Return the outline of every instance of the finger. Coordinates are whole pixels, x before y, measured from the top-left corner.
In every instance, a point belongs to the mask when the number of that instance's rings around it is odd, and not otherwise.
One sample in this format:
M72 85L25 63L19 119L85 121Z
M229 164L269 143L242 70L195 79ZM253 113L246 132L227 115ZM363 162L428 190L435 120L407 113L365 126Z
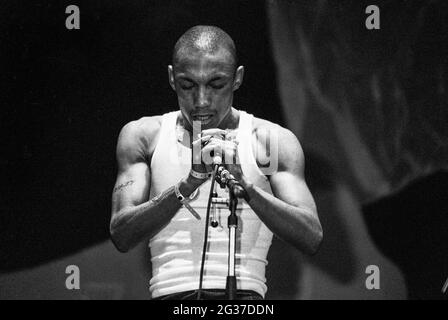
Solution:
M201 132L201 136L211 135L214 136L222 136L223 140L228 132L225 130L220 129L216 128L212 128L214 129L208 129L204 130Z
M206 154L210 155L212 151L222 153L223 151L223 149L221 145L217 144L212 144L210 143L208 144L202 148L202 151L201 151L203 155Z
M193 141L197 141L203 139L209 138L213 136L211 135L205 134L201 134L202 133L198 134L198 135L194 137Z
M232 136L226 135L225 140L228 141L233 142L237 144L239 144L239 142L236 137L237 136Z
M235 145L231 144L224 146L217 144L212 145L210 144L203 148L201 152L202 162L206 164L211 164L213 160L215 155L220 154L221 156L221 160L226 164L233 164L237 163L238 155L236 150Z
M192 142L192 145L198 147L196 146L202 147L204 143L205 144L209 142L209 140L213 137L211 136L206 136L204 137L203 137Z
M224 145L229 147L230 148L236 148L238 146L239 142L237 141L232 141L234 140L228 141L229 140L224 140Z
M225 143L225 140L218 138L215 136L206 136L207 138L200 140L203 141L202 146L203 147L211 143L216 144L220 144Z
M238 134L238 130L237 129L235 130L231 130L227 131L226 138L226 140L234 140L236 139Z
M218 128L212 128L210 129L206 129L201 132L203 134L211 134L209 135L218 134L227 134L227 130L222 129Z
M223 148L222 155L224 163L229 164L234 164L238 163L238 158L239 160L238 153L238 149L237 144L231 141L226 141Z
M231 141L220 140L215 138L211 138L208 142L203 145L202 150L210 151L216 148L222 149L224 153L225 152L235 152L237 149L238 143Z
M234 152L238 151L237 150L238 142L234 141L221 141L220 145L224 150L228 150Z

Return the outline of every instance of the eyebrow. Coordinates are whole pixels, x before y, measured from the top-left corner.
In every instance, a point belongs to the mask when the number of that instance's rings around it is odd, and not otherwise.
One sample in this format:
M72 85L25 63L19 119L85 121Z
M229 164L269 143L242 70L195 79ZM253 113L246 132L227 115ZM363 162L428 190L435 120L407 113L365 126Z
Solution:
M231 78L231 76L225 73L218 73L218 74L213 76L211 79L207 80L207 82L211 82L215 81L220 80ZM183 73L179 75L176 78L180 80L186 80L184 81L194 82L194 80L190 77Z
M177 78L177 79L186 81L193 82L193 80L186 76L179 76L175 78Z
M209 82L214 82L212 81L220 80L224 79L229 78L228 75L223 75L219 76L216 76L209 80Z

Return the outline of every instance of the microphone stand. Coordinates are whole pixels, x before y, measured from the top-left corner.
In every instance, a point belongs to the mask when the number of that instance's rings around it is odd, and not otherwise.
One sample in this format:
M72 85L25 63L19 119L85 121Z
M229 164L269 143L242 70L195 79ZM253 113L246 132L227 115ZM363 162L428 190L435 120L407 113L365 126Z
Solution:
M221 166L217 171L218 174L215 177L216 181L220 184L221 188L228 186L229 192L229 199L225 199L216 197L212 197L212 203L216 204L217 203L228 205L230 212L228 219L229 236L228 257L228 273L226 281L226 296L228 300L233 300L236 298L237 280L235 275L236 237L236 231L238 224L238 218L236 214L236 211L238 203L238 198L244 198L244 190L237 188L234 183L227 184L228 181L232 182L233 176L231 176L229 172Z
M238 218L236 214L236 210L238 202L238 198L234 195L233 187L229 191L230 198L229 205L230 214L228 217L229 239L228 266L228 275L226 281L226 296L228 300L235 300L236 296L237 284L235 273L235 263L236 231L238 223Z

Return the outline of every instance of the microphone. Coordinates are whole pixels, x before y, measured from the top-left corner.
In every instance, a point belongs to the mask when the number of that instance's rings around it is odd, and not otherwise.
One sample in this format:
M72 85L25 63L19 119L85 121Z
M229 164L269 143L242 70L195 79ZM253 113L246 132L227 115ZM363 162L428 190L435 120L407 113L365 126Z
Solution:
M220 150L218 151L212 151L214 152L213 161L213 166L215 167L217 165L221 165L222 163L222 156Z
M216 149L218 150L213 150L213 164L215 168L216 166L217 165L221 165L223 161L222 156L222 150L220 149ZM222 140L226 140L226 138L227 130L226 133L222 134L218 135L220 136L215 135L214 137L216 138L220 138Z

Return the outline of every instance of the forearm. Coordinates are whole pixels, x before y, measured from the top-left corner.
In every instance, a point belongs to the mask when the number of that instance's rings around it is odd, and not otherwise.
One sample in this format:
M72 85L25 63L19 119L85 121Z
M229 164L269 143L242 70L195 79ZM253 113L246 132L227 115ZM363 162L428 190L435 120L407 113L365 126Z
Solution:
M153 198L148 201L136 206L123 208L114 215L111 221L110 227L111 237L115 245L120 251L125 252L131 249L143 240L151 238L167 225L182 205L175 195L174 185L166 190L160 195ZM186 197L190 195L203 182L190 176L188 178L182 179L179 185L179 191Z
M320 223L316 217L315 209L305 205L297 206L291 205L262 190L262 189L252 184L244 177L241 182L250 199L248 204L271 231L281 239L293 245L300 250L311 255L317 252L322 239L322 229Z

